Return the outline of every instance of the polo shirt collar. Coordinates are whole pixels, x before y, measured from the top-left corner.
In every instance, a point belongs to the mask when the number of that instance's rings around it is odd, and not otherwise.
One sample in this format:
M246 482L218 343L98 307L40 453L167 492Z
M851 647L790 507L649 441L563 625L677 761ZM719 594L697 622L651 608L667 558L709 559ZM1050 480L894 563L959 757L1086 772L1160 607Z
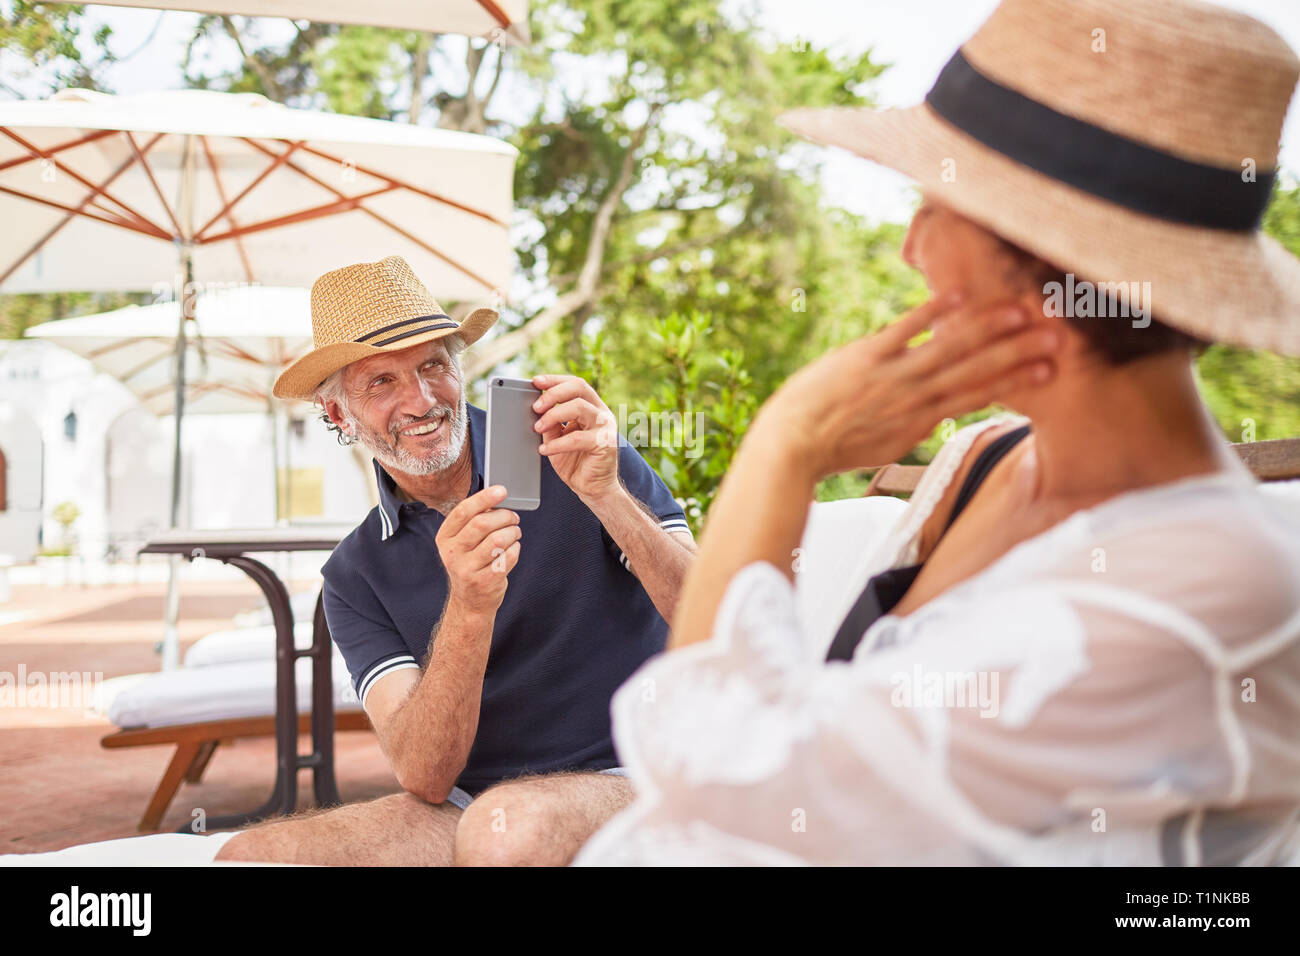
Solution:
M377 459L372 459L378 488L381 540L389 540L400 527L403 514L402 506L407 503L400 497L395 481ZM470 448L472 475L469 493L473 494L482 489L484 484L485 411L467 403L466 407L468 420L467 438ZM417 503L417 508L425 508Z

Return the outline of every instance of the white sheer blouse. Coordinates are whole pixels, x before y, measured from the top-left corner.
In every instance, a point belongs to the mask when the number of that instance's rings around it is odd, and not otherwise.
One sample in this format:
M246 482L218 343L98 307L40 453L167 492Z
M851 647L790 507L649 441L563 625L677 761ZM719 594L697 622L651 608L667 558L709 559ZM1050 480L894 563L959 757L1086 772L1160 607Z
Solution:
M1002 416L963 429L939 452L909 504L879 498L815 506L800 554L796 588L770 563L753 563L734 576L718 612L713 640L651 659L620 688L613 701L615 745L640 796L587 843L578 864L1210 864L1295 862L1300 848L1300 500L1262 491L1247 472L1193 478L1113 497L1018 545L989 567L904 617L884 616L868 629L851 662L824 663L825 651L840 621L872 573L915 562L920 529L980 431L1012 417Z

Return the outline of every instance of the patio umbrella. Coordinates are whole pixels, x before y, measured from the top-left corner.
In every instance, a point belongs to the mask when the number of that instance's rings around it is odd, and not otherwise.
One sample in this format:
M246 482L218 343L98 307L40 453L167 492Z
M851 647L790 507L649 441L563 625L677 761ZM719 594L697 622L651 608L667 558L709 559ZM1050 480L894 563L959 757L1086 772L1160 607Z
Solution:
M97 0L109 5L179 10L193 12L312 20L327 23L356 24L498 38L525 43L529 40L527 25L527 0L369 0L362 2L355 0Z
M288 405L272 396L272 387L277 374L311 348L310 294L307 289L242 286L198 294L195 303L196 317L186 320L186 339L193 344L186 350L185 405L186 415L260 413L270 416L276 515L283 513L277 469L288 466L283 437ZM91 362L97 370L111 375L128 388L144 409L160 417L175 413L174 369L175 339L182 303L168 301L142 306L132 305L109 312L53 321L26 329L25 336L51 341Z
M280 371L311 348L310 295L307 289L244 286L198 294L195 303L195 317L186 321L187 355L185 406L186 414L265 413L281 402L272 396L272 384ZM182 305L169 301L141 306L131 305L114 311L47 322L27 329L26 336L49 340L92 362L95 367L122 382L147 411L161 417L175 412L174 369L176 332Z
M179 513L181 427L185 408L186 327L181 318L195 315L196 275L206 283L249 282L280 286L309 286L322 272L358 261L400 253L443 300L497 298L508 283L511 259L508 230L515 148L489 137L285 107L257 95L185 91L119 97L71 89L44 101L0 102L0 292L45 292L71 290L170 290L181 303L174 343L175 440L170 521L175 526Z

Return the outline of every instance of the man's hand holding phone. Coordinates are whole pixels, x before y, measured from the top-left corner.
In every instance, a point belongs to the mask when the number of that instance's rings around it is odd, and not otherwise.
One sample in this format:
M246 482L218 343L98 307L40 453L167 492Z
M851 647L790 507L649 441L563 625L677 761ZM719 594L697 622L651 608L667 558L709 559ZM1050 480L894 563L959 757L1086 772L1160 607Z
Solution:
M454 603L470 614L494 616L505 595L508 575L518 562L522 540L518 513L494 507L506 498L506 488L494 484L468 497L449 512L436 537L437 548L449 580L449 605Z
M617 424L613 414L586 380L573 375L537 375L531 381L543 393L531 406L540 416L534 427L544 438L539 451L550 459L553 469L578 496L589 504L619 491L618 468L619 450Z

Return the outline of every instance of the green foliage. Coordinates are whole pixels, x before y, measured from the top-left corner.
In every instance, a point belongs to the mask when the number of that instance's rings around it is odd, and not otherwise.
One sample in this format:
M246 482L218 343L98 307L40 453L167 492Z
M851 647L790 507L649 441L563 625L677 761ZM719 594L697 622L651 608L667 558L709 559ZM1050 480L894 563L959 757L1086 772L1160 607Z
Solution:
M510 139L520 150L515 203L541 226L517 248L522 272L540 287L571 288L589 257L594 225L632 150L633 180L609 225L596 300L535 342L523 362L532 371L571 367L590 379L609 404L680 415L686 399L706 402L706 454L692 461L681 454L647 454L679 498L693 498L705 511L755 408L795 369L835 345L873 331L925 297L924 285L898 254L905 228L891 224L877 226L826 205L803 148L774 121L782 110L802 105L865 104L865 85L883 70L868 54L840 59L809 45L776 47L763 43L748 20L723 17L718 0L589 0L533 4L534 45L517 63L544 91L535 114ZM561 81L569 66L600 72L603 83L589 83L578 100Z
M657 472L684 509L693 530L697 533L757 407L743 355L735 350L713 348L714 323L709 315L694 313L673 313L653 323L649 333L654 346L642 360L656 383L648 393L628 394L609 387L609 367L603 331L582 338L582 360L570 363L570 370L590 382L618 418L621 432Z
M0 339L21 339L28 328L49 321L78 315L93 314L123 307L129 304L143 304L151 300L150 293L92 293L63 292L45 294L29 293L0 295Z
M59 3L37 3L30 0L14 0L0 12L0 51L15 54L18 61L27 64L27 70L20 70L15 78L24 79L35 76L42 96L67 87L101 89L99 74L116 59L107 46L113 31L106 25L92 27L84 22L85 6ZM13 95L23 97L20 91L5 83L4 88Z
M66 535L81 515L79 507L73 501L64 501L52 507L51 516L61 527Z
M59 524L61 529L61 545L56 549L48 549L42 552L44 555L54 556L59 554L70 555L75 552L75 542L73 534L73 528L81 513L79 508L73 501L63 501L53 507L51 511L51 516L55 522Z
M523 273L538 284L563 289L573 285L589 255L598 211L617 184L625 162L632 159L632 181L616 210L604 247L598 302L555 335L572 358L584 322L605 323L618 346L631 356L644 334L644 321L680 309L695 309L753 329L758 312L789 305L796 288L811 292L818 275L807 267L810 258L842 254L819 244L827 232L813 168L800 166L791 150L796 141L774 122L780 110L810 103L864 103L857 90L882 69L865 55L837 62L822 50L764 46L748 21L724 18L718 0L588 0L579 4L535 3L537 46L562 53L521 58L520 67L543 89L535 114L510 139L521 151L516 180L516 203L541 226L518 249ZM567 65L600 75L581 100L571 97L561 75ZM746 350L756 361L766 361L770 351ZM784 372L791 368L788 353L775 360Z
M313 22L304 24L292 21L296 32L289 43L281 47L259 43L257 20L224 15L206 15L201 17L187 45L181 64L187 85L196 88L242 93L258 93L276 101L298 106L314 105L316 80L313 70L315 50L341 29L337 25ZM196 68L199 53L205 46L221 46L232 45L240 58L240 65L231 71L211 73Z
M360 26L344 26L329 40L309 53L305 61L315 73L315 82L324 94L328 108L335 112L393 120L402 112L394 104L393 92L405 76L407 56L414 47L416 33Z

